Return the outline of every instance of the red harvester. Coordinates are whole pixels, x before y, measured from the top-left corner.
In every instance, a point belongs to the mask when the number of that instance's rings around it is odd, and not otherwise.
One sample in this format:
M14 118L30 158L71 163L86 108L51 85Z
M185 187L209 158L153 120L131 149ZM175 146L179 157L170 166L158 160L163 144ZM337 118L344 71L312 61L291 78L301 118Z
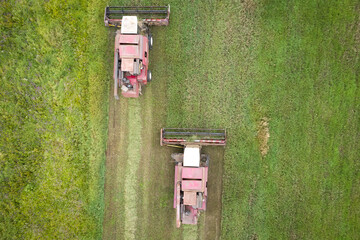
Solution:
M151 49L153 45L153 40L149 26L156 25L161 26L165 26L169 24L170 6L149 6L145 7L106 7L104 17L105 26L112 26L122 28L116 32L114 58L114 95L116 99L119 99L118 94L118 88L120 88L124 97L138 97L141 92L141 87L151 81L151 72L148 68L149 58L149 49Z
M174 153L170 156L176 161L175 171L174 196L174 208L176 208L176 225L178 228L183 224L196 224L201 211L206 211L207 191L207 186L209 159L209 156L201 153L201 147L209 145L218 146L225 146L226 142L226 131L223 129L189 129L167 128L161 128L161 146L166 145L179 145L184 147L184 153Z

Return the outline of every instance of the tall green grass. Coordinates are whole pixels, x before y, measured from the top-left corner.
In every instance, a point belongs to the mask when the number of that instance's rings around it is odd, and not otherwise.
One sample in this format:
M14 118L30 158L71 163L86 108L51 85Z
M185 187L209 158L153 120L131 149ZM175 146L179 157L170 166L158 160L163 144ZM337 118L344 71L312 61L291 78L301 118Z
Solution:
M340 2L304 1L281 2L247 1L237 4L229 2L207 2L195 1L188 5L171 3L172 11L171 25L167 30L164 59L166 59L167 112L166 127L226 127L228 131L228 142L225 153L223 185L222 238L227 239L270 238L355 238L359 229L359 164L357 160L360 147L357 140L359 133L359 11L359 4L355 1ZM268 119L270 134L268 154L262 158L257 135L260 121L264 118Z
M334 1L294 1L290 2L257 2L254 18L257 38L248 47L254 49L254 76L249 84L249 103L245 109L254 123L263 117L269 118L270 138L270 149L268 155L264 157L254 154L254 147L249 146L241 150L247 142L254 146L256 129L248 134L243 130L243 137L237 137L234 144L230 143L226 153L224 194L223 195L223 238L228 239L240 238L279 239L297 238L304 239L356 239L359 232L359 164L358 159L360 146L358 141L360 120L359 107L359 5L357 1L338 2Z
M1 100L0 121L1 127L0 150L0 184L1 188L0 203L0 234L4 239L73 238L100 238L102 230L104 161L107 130L107 116L108 68L104 63L105 54L102 48L106 48L107 40L104 36L105 30L102 26L101 17L104 3L97 1L60 1L6 1L1 3L1 40L0 44Z

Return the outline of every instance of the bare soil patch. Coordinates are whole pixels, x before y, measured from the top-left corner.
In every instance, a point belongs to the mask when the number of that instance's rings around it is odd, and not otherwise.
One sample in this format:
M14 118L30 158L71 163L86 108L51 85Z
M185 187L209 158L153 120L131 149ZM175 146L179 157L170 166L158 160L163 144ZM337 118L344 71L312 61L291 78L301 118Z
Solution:
M259 144L259 148L262 156L266 156L269 150L269 147L268 142L270 137L269 128L269 119L265 117L261 119L258 125L258 129L257 136Z

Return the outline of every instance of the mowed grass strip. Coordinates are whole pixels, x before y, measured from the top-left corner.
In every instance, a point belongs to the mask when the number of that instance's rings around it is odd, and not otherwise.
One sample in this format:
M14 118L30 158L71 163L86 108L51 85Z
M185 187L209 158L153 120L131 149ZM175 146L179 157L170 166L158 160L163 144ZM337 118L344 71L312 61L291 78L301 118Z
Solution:
M125 177L124 185L125 191L124 189L125 219L125 231L124 235L125 239L136 239L135 234L137 230L136 225L138 217L137 215L138 201L138 195L139 179L137 175L137 170L138 170L141 157L141 148L142 144L141 131L142 122L140 108L140 102L136 99L128 99L129 103L128 122L127 126L129 130L127 138L128 138L126 170Z
M173 180L174 166L170 159L170 149L160 146L160 128L165 126L167 105L166 92L166 83L169 75L167 72L167 61L164 49L167 43L166 38L169 27L153 27L152 32L154 39L154 47L150 53L151 62L150 66L153 76L153 81L145 87L145 93L139 100L142 108L141 112L144 123L142 129L142 159L138 174L142 179L139 192L140 200L139 202L142 206L138 213L139 217L137 239L163 239L170 238L179 239L181 231L175 231L174 212L172 207L173 201Z
M183 234L182 239L191 240L197 240L198 238L198 225L183 225L182 228Z

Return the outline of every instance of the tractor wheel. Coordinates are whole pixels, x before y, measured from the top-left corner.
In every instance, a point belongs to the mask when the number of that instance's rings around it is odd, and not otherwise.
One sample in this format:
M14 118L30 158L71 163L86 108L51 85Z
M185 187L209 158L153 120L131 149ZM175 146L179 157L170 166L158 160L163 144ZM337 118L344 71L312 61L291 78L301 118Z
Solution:
M152 78L152 74L150 70L148 70L147 73L147 82L151 82Z
M210 160L209 156L205 154L201 154L201 162L205 163L203 164L208 167L209 165L209 160Z
M151 50L153 47L153 38L151 34L149 34L148 39L149 49Z

